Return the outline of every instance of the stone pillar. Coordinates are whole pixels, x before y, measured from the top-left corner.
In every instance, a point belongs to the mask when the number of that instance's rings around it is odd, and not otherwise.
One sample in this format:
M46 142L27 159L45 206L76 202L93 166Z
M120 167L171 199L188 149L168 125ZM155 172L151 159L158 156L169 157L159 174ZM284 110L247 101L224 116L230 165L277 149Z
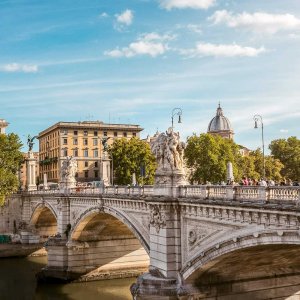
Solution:
M32 151L29 151L28 154L28 158L26 158L26 187L28 191L30 191L37 190L36 181L36 166L37 160L35 159Z
M70 220L70 202L69 197L61 197L57 199L57 233L54 237L50 237L45 244L46 249L48 257L48 263L46 267L38 274L38 280L43 282L44 281L58 280L67 281L71 278L68 273L68 266L69 256L67 244L70 232L71 227Z
M110 186L112 184L111 179L111 160L107 158L104 157L101 161L100 168L100 176L102 181L105 186Z
M171 127L167 132L159 135L155 138L151 144L151 149L156 158L157 164L157 169L155 174L154 197L149 201L150 213L150 263L149 272L139 277L136 284L132 285L131 290L134 299L155 299L155 296L167 297L163 299L178 299L177 296L184 294L181 277L179 271L181 268L181 220L178 199L180 195L180 186L186 185L183 155L183 151L185 147L184 143L180 141L179 133L175 133Z
M150 216L150 262L149 273L144 274L138 278L137 283L131 287L131 291L135 299L148 299L144 297L158 296L167 298L164 299L178 299L177 296L185 293L181 288L181 280L179 272L181 268L181 232L180 211L176 201L174 201L165 199L160 202L155 202L149 203L151 209Z
M62 239L67 240L68 238L68 231L70 231L70 202L69 197L62 197L58 199L57 200L57 209L58 213L57 218L57 232L61 237Z

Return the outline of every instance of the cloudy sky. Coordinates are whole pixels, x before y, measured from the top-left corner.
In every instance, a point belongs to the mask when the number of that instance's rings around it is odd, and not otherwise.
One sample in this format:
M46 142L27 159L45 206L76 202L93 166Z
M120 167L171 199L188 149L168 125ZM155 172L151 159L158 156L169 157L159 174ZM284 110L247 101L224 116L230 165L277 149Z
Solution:
M253 0L249 1L235 0L26 0L0 0L0 117L10 122L9 130L18 133L25 142L27 133L34 135L58 121L101 120L105 122L139 124L144 128L143 137L168 128L171 123L171 111L175 106L183 109L183 123L175 125L184 138L194 133L206 132L209 121L214 116L219 100L226 116L231 120L237 142L251 148L260 147L260 131L253 129L253 114L261 114L264 120L266 143L276 138L285 138L292 135L299 136L300 104L300 0Z

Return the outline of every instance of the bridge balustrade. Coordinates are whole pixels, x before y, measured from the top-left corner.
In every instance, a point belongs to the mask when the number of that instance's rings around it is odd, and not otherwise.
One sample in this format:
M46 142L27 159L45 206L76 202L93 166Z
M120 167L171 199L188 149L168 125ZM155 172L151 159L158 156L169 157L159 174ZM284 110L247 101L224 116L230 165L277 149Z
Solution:
M244 200L266 200L264 196L264 199L259 199L262 197L260 197L262 193L258 192L261 190L265 190L266 189L265 187L253 186L235 186L234 189L235 190L234 197L235 200L243 201Z
M185 198L189 198L206 199L207 197L207 186L199 185L190 185L186 186L181 186L180 189L180 197Z
M142 194L146 196L149 196L153 195L154 191L154 187L149 185L144 185L146 186L142 186Z
M278 186L269 187L257 186L232 186L210 185L188 185L179 187L179 198L191 198L203 200L217 200L240 201L262 201L266 202L273 201L300 201L300 187ZM104 194L108 195L147 196L152 196L154 193L154 187L149 185L145 186L109 186L97 188L77 188L62 190L30 191L24 192L25 194L34 195L64 194L77 195L99 195Z
M275 186L273 187L269 187L268 189L269 193L268 198L270 200L286 200L295 201L300 200L300 188L291 186L292 187L280 186Z
M208 194L208 199L215 200L223 200L227 199L227 195L226 186L207 186Z

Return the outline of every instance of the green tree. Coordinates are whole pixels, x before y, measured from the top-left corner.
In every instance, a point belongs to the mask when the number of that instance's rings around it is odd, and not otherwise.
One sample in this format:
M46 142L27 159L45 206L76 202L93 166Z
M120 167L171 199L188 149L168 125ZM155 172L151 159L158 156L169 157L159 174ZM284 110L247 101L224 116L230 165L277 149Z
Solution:
M251 151L249 155L242 158L242 163L241 168L243 171L243 175L250 178L258 180L262 177L263 171L263 155L260 149L256 149L258 150ZM265 171L267 179L272 179L277 181L281 179L282 177L280 173L284 165L277 159L272 156L265 156Z
M281 173L284 177L289 178L293 180L300 180L300 141L297 137L293 136L286 139L281 139L273 140L269 146L271 153L274 157L274 158L279 159L284 166Z
M114 173L114 183L121 185L132 184L132 174L135 173L138 184L154 184L154 176L156 168L156 162L155 158L152 153L149 144L137 138L132 138L129 140L123 138L117 140L110 146L108 151L110 155L113 159ZM145 177L141 177L141 168L145 168Z
M20 150L22 146L18 136L14 134L7 134L9 135L0 134L0 204L3 205L6 196L14 192L18 189L19 183L17 173L23 160L23 156Z
M187 139L187 146L185 150L185 158L187 166L191 169L190 180L191 182L206 183L206 181L215 182L226 181L227 162L232 162L234 175L236 179L240 180L241 173L238 167L241 161L241 156L239 153L239 146L231 140L223 138L217 135L205 134L198 136L195 134Z

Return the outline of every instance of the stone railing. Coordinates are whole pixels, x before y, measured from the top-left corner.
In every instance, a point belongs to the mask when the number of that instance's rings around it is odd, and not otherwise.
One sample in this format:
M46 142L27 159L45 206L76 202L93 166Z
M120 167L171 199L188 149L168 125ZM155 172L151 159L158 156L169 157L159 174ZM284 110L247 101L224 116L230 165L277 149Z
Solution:
M179 198L186 198L204 200L247 201L271 202L286 201L295 201L300 203L300 187L294 186L275 186L271 187L253 186L239 186L201 185L190 185L186 186L181 186L176 188L178 192L177 194ZM61 190L31 191L23 193L30 195L49 195L53 194L72 195L116 195L139 196L154 196L154 186L104 186L106 187L94 188L77 188Z

